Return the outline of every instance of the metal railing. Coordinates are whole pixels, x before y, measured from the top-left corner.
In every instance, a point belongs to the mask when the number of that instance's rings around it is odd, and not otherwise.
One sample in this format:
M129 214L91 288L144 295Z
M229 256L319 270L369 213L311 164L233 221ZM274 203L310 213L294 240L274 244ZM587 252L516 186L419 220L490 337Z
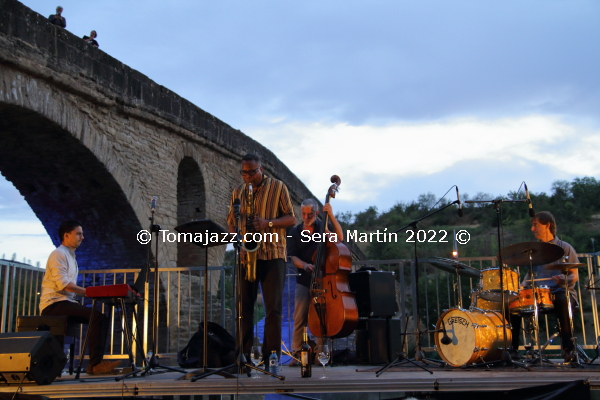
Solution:
M478 278L460 277L463 290L461 294L456 290L457 284L456 275L443 271L424 262L419 262L419 299L421 324L420 330L434 329L440 316L448 309L457 308L458 296L461 296L463 309L468 309L470 304L470 295L479 285ZM579 280L575 285L579 306L574 315L575 334L578 344L584 349L596 349L597 339L600 335L600 329L598 319L598 307L596 291L587 289L586 286L593 286L594 279L600 278L594 272L592 255L578 254L580 261L588 266L579 270ZM363 266L374 266L379 270L395 272L397 300L400 312L394 317L401 320L402 331L413 332L412 316L416 315L415 288L411 283L415 277L412 260L397 259L399 260L367 260L353 262L353 270ZM557 331L553 315L544 314L540 319L540 340L543 345ZM496 257L469 257L457 259L461 262L479 270L496 267ZM424 351L435 351L435 343L434 334L428 334L423 337L422 345ZM560 350L559 339L550 345L546 349ZM521 278L525 273L517 269L517 272ZM408 340L404 348L408 352ZM600 288L600 284L595 285Z
M226 273L230 266L209 267L208 275L209 285L204 283L204 267L168 268L159 268L160 284L158 317L159 323L157 346L159 355L164 358L174 358L179 350L185 347L203 319L204 306L203 301L204 288L208 287L208 319L218 323L232 333L234 327L233 312L227 306L230 296L225 293ZM0 288L2 288L2 317L0 321L2 332L16 332L16 317L22 315L39 315L39 296L44 270L19 263L0 261ZM134 333L146 353L152 346L151 328L154 292L154 271L149 271L149 283L144 285L143 296L135 308L139 325L138 327L132 317L134 306L126 305L126 315ZM79 270L78 285L85 286L111 285L126 283L132 286L141 270L127 269L107 269L105 270ZM119 320L119 313L111 306L102 304L101 310L109 316L109 351L105 358L123 358L127 353L123 336L123 320ZM88 325L81 325L78 335L81 346ZM93 299L83 298L82 303L89 306ZM134 357L137 352L134 345Z
M209 267L209 285L204 283L204 267L170 268L160 268L159 325L157 342L159 355L164 358L176 357L177 352L186 345L202 320L204 307L203 300L203 289L207 287L210 301L207 305L209 321L217 322L234 335L235 325L235 310L231 293L226 293L226 271L230 271L232 267ZM1 315L0 326L1 332L15 331L16 315L38 315L39 293L44 270L20 263L4 261L0 262ZM457 285L455 274L445 272L426 263L419 263L419 300L421 311L421 329L433 329L444 310L456 307L460 294L465 310L470 304L469 294L478 286L478 279L461 277L463 292L458 294L454 289ZM585 349L595 349L600 331L597 300L595 290L586 290L593 277L592 257L588 255L579 255L580 260L588 265L579 271L580 280L575 287L580 306L575 315L575 331L580 345ZM414 274L411 260L367 260L353 262L354 270L364 265L375 266L380 270L395 272L397 299L400 312L394 317L401 320L403 331L407 330L406 323L417 312L413 286ZM153 301L154 271L151 271L143 292L143 300L136 306L139 326L130 319L133 309L127 305L127 313L132 330L146 351L152 346L151 329ZM126 283L132 285L140 270L121 269L81 270L77 283L84 286ZM118 315L111 306L102 305L102 310L110 316L109 352L106 358L124 358L126 353L122 332L123 321L119 321ZM495 257L471 257L458 260L479 270L496 267ZM553 316L544 315L541 320L540 340L544 343L556 332ZM422 343L424 351L434 351L434 334L427 334ZM82 344L86 326L83 325L79 337ZM553 351L560 348L558 342L547 347ZM91 299L83 299L86 305L91 304ZM409 332L415 328L408 326Z
M18 262L5 260L0 260L0 297L2 300L1 304L0 333L10 332L14 332L16 327L16 317L19 315L39 315L39 298L38 293L40 289L43 276L46 270L26 264Z

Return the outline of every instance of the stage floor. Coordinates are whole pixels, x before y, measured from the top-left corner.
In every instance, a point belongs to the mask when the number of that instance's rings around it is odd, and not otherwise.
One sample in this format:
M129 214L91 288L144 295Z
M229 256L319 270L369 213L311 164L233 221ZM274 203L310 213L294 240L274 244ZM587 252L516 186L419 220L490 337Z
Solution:
M508 367L489 369L480 368L462 369L431 367L432 374L415 367L396 366L376 378L374 366L338 366L325 368L328 379L319 379L323 372L321 367L314 367L311 378L300 378L300 368L283 366L281 374L286 377L283 381L261 374L260 378L250 378L245 375L232 379L228 379L215 375L193 382L178 379L185 375L175 372L156 373L142 377L134 377L118 382L114 381L117 375L91 376L82 374L79 380L75 380L73 376L62 376L49 385L24 385L21 393L43 395L52 398L80 398L103 397L198 395L221 394L257 394L280 393L308 394L313 393L353 393L462 391L488 391L507 390L579 380L588 381L592 390L600 390L600 364L576 368L565 366L546 367L542 369L535 366L531 372L520 368ZM0 392L11 393L17 390L17 385L0 386Z

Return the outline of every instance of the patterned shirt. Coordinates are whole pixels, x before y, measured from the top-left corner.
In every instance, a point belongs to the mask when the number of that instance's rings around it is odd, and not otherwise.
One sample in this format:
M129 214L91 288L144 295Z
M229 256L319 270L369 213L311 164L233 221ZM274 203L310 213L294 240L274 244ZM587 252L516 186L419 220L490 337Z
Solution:
M294 216L294 210L288 190L284 183L276 179L264 176L262 183L257 187L253 187L255 210L256 216L269 220L277 219L286 215L290 215ZM263 260L286 259L286 232L285 228L267 228L259 233L271 234L264 237L257 254L258 259ZM233 211L233 203L235 199L240 199L240 231L243 236L246 232L246 208L247 186L245 182L234 189L231 197L227 222L229 226L236 226L236 220Z
M48 259L44 276L42 282L42 289L40 302L39 306L40 312L49 305L61 301L68 301L77 302L75 298L76 294L72 292L65 291L64 288L71 282L75 283L78 275L78 265L76 260L75 253L65 246L61 245L51 253Z

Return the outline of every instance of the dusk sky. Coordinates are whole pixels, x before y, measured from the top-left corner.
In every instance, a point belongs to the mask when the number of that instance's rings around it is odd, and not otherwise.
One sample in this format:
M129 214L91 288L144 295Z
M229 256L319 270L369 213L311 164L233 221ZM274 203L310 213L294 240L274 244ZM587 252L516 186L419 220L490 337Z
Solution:
M361 211L374 204L382 212L400 201L409 202L428 192L441 197L453 184L472 196L481 192L496 196L517 190L524 180L532 193L549 192L553 181L600 175L600 1L395 1L309 1L226 1L114 1L90 2L61 0L69 31L80 37L96 29L100 49L270 148L323 202L332 173L342 177L342 190L333 203L334 211ZM54 247L41 224L12 184L0 176L0 256L44 262ZM45 0L29 0L22 3L45 17L53 13L56 5Z

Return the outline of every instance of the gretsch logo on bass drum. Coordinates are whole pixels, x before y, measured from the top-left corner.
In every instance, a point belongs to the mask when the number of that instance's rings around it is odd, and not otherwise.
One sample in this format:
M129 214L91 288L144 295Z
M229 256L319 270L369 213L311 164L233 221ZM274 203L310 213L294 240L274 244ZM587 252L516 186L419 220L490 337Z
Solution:
M457 323L466 327L467 327L469 326L469 322L464 318L460 317L450 317L447 322L448 325L452 325L455 323Z

